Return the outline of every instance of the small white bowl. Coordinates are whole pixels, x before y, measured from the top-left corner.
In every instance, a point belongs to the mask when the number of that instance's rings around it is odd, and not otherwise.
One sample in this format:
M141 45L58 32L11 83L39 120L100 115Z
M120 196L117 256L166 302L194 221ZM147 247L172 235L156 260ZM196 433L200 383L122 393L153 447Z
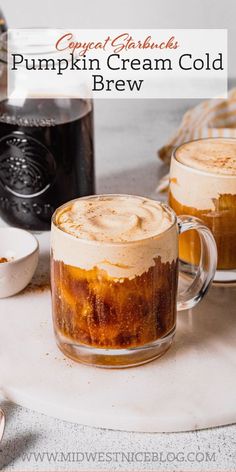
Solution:
M19 292L25 288L31 280L36 269L38 261L39 249L39 245L37 239L30 232L16 228L7 227L5 228L0 228L0 258L6 258L9 262L0 262L0 298L3 298L11 296Z

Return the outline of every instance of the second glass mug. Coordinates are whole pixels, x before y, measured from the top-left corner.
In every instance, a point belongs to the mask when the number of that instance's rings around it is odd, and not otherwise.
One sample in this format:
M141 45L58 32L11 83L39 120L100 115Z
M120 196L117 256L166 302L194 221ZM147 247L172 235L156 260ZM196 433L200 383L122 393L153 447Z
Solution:
M236 278L236 176L232 169L228 168L229 173L224 173L224 164L236 150L236 139L215 137L213 138L204 138L184 143L176 148L172 154L170 170L169 199L169 204L176 214L186 214L200 218L209 228L212 232L216 242L218 254L217 272L213 282L235 282ZM199 262L200 246L198 236L194 230L180 237L179 256L185 264L185 272L190 271ZM216 171L213 164L211 169L191 166L191 155L195 154L212 158L218 155L218 161L223 166ZM183 154L188 161L180 162ZM219 149L223 146L223 152L221 155ZM190 163L188 160L190 154Z
M64 354L76 361L100 367L117 368L136 366L151 361L165 353L171 345L176 331L176 312L194 307L204 296L214 277L217 261L217 251L215 241L210 230L194 217L182 216L177 217L174 212L168 205L142 197L126 195L98 195L76 199L67 203L57 209L52 218L51 253L51 281L54 330L58 346ZM143 204L158 208L169 221L169 227L162 232L133 241L107 242L77 237L60 227L61 215L65 215L75 204L88 204L90 208L102 201L112 205L114 201L121 208L124 201L139 206ZM178 276L181 271L178 259L178 243L179 235L191 229L197 230L201 241L201 256L198 270L194 279L188 287L178 293Z

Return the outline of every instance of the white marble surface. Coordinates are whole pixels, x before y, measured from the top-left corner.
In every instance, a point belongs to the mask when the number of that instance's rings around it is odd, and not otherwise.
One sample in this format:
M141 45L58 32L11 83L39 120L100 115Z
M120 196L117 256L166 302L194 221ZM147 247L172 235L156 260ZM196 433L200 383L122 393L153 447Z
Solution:
M177 470L235 470L236 465L235 448L236 431L234 426L189 433L153 434L129 433L90 428L53 419L7 403L6 408L9 420L2 448L1 462L6 469L25 470L62 470L66 468L72 470L84 470L90 468L98 470L108 469L112 466L112 470L169 470L173 468ZM97 192L127 192L153 196L158 177L167 171L156 159L156 150L175 128L182 114L190 105L190 101L113 101L101 101L96 104L97 172L98 181ZM134 460L129 463L119 457L115 460L103 462L96 456L93 463L83 460L73 462L72 457L61 463L58 457L50 460L47 455L42 457L42 461L36 462L33 456L27 462L24 456L25 452L50 452L62 451L66 453L71 451L104 452L117 452L122 450L131 452L146 451L162 452L163 456L156 461L143 458L140 462ZM205 456L196 458L196 452L213 453L212 461ZM186 452L194 452L194 460L187 459ZM220 372L222 385L224 385L224 372ZM179 452L184 452L184 459L175 455ZM167 452L174 452L175 456L167 457ZM212 398L218 395L218 391L212 391ZM204 404L204 398L199 398L199 402ZM228 312L223 308L224 316ZM214 377L217 372L211 372Z
M204 301L191 311L178 313L177 332L172 348L161 359L137 368L120 370L108 370L89 367L70 361L56 348L52 327L50 290L41 283L48 271L49 245L49 233L43 233L37 236L40 243L41 265L30 286L21 293L16 296L0 300L1 351L0 374L0 388L5 398L21 405L60 419L92 426L129 431L150 432L171 432L192 430L234 423L236 419L236 388L235 365L236 327L235 318L236 288L212 287ZM223 311L227 305L227 312Z

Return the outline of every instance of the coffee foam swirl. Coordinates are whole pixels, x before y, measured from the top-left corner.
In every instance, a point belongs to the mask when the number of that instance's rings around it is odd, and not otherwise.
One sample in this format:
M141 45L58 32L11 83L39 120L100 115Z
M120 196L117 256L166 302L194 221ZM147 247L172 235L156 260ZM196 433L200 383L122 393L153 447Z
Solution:
M177 161L189 167L211 173L226 175L236 175L236 139L230 138L207 138L200 140L192 141L184 144L178 147L175 153L175 157Z
M63 208L61 212L57 215L56 224L58 228L80 239L91 240L108 243L115 243L136 241L154 236L163 232L171 226L173 222L173 217L161 203L146 198L131 196L99 196L85 199L79 199L68 206Z

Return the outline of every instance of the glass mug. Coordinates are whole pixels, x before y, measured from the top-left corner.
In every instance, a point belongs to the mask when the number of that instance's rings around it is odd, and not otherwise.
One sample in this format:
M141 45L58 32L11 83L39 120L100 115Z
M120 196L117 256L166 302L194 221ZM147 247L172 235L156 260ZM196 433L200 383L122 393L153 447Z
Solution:
M217 245L218 255L217 272L214 281L231 281L236 280L236 140L232 138L206 138L185 143L178 147L172 155L170 173L169 204L177 215L185 214L199 218L211 229ZM200 254L200 240L196 231L190 231L180 236L180 259L193 265L199 264Z
M173 210L165 204L139 196L123 195L99 195L80 198L69 202L58 208L52 217L51 248L51 279L53 318L55 334L58 346L64 354L76 361L96 366L117 368L136 366L152 360L164 354L171 345L176 329L176 311L194 307L201 299L209 287L215 273L217 257L216 245L210 230L198 219L184 216L177 218ZM178 243L179 235L195 228L201 240L201 258L196 277L187 288L177 295L179 267L178 258Z

